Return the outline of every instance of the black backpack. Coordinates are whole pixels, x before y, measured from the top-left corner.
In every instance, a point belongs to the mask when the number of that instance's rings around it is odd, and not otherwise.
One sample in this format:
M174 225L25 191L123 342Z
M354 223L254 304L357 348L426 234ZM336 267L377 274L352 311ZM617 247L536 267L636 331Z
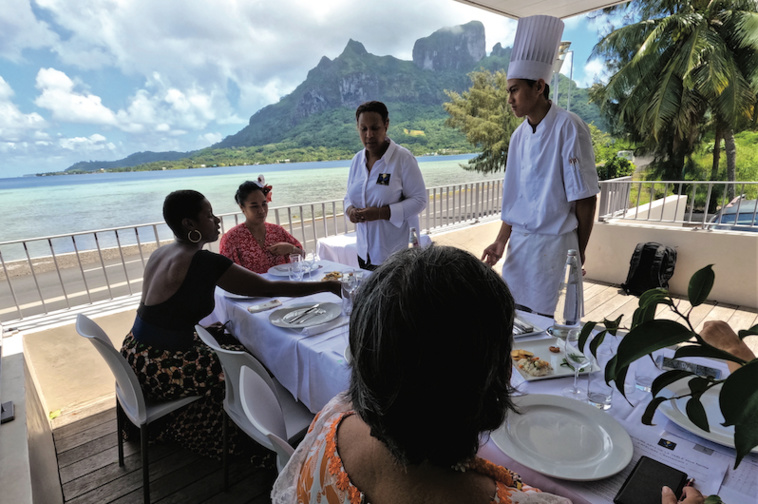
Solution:
M654 242L637 243L630 262L630 266L626 281L620 285L626 293L638 296L650 289L662 287L668 290L668 281L673 275L677 256L677 252L674 248Z

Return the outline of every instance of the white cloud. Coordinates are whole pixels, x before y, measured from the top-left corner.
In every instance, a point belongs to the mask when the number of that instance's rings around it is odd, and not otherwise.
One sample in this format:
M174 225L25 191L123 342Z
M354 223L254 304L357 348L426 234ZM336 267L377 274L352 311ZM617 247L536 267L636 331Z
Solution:
M107 141L105 136L98 134L94 134L87 137L79 137L59 139L58 144L63 148L69 150L84 150L88 152L96 152L106 150L115 150L115 145Z
M592 59L584 67L584 77L583 82L577 83L583 87L588 87L597 82L605 84L609 81L610 75L606 66L605 63L598 59Z
M30 0L3 0L0 10L0 57L19 62L23 57L23 50L28 49L35 49L49 46L55 43L58 37L55 33L50 30L47 24L36 19L31 7Z
M35 86L42 92L35 101L36 106L52 111L53 118L63 122L97 124L102 125L114 125L116 121L113 112L103 105L100 97L86 92L75 92L74 83L64 72L51 68L39 70Z
M20 142L33 138L38 131L46 126L46 122L42 116L36 112L28 113L24 113L14 104L12 100L14 93L12 89L4 79L0 75L0 143L14 144Z
M209 145L214 144L219 142L223 139L223 135L221 133L213 132L208 132L198 137L198 140L205 144Z

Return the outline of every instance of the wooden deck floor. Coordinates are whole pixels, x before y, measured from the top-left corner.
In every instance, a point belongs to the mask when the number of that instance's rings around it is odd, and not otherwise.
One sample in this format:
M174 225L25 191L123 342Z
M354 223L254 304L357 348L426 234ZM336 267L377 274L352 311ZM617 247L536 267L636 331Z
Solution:
M141 461L138 441L131 441L124 444L125 467L118 466L115 407L53 430L64 502L74 504L143 503ZM239 503L270 504L269 494L276 475L275 467L253 470L248 460L233 460L230 466L229 490L224 493L221 462L200 457L178 447L165 444L150 445L150 483L151 501L155 503L214 503L235 504Z
M142 503L140 456L138 443L132 442L125 444L126 464L124 468L118 467L115 408L54 429L54 437L64 498L65 503ZM172 446L156 445L150 448L151 499L159 503L270 503L269 492L275 476L274 469L253 471L248 462L237 460L230 467L230 488L227 493L222 490L221 462L202 458ZM622 321L628 324L637 305L637 297L622 295L618 286L592 282L585 282L585 320L613 319L624 313ZM746 329L758 323L758 311L729 305L706 303L692 310L691 321L698 330L706 320L718 319L727 321L736 329ZM747 341L758 354L758 337L750 337ZM680 300L682 310L690 306L685 300ZM659 316L670 316L662 311Z

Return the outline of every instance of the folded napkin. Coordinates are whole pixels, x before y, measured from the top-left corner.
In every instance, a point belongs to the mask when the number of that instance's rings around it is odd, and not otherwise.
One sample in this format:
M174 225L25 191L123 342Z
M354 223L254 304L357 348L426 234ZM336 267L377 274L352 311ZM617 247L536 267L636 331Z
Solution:
M329 321L324 323L309 327L304 328L299 330L300 333L306 336L312 336L323 333L335 328L349 324L349 317L345 316L341 316Z

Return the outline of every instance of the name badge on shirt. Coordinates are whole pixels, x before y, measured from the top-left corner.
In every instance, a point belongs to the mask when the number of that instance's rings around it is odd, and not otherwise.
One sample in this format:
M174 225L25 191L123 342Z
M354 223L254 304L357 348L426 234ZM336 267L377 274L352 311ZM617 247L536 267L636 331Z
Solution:
M389 185L391 173L380 173L378 176L377 180L377 184L380 185L385 185L385 186Z

